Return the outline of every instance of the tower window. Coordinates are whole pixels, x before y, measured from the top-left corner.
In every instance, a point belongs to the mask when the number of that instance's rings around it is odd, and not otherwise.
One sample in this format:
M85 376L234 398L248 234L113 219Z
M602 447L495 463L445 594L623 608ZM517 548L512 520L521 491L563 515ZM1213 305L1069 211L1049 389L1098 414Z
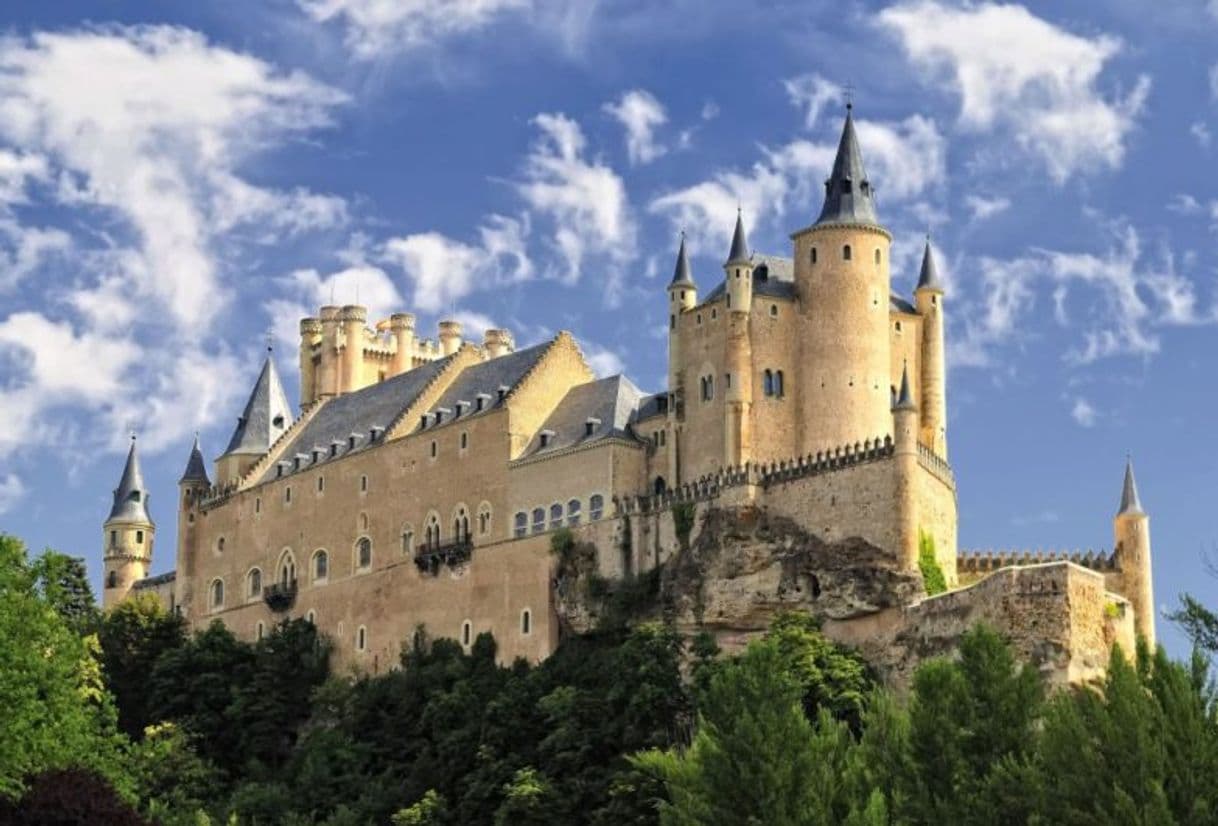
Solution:
M313 577L314 581L318 581L325 580L328 576L328 553L324 550L319 550L314 554L313 563Z
M261 621L259 621L256 626L256 640L261 641L264 636L264 623Z
M703 324L702 323L702 317L701 313L697 313L696 316L696 323L699 325Z
M713 320L717 318L717 310L716 308L712 308L711 315L712 320Z
M467 619L462 625L462 645L467 648L471 645L472 631L472 623Z
M670 315L670 329L675 331L676 327L676 315Z
M879 265L881 262L881 251L877 248L874 253L874 260L876 265Z
M462 432L460 435L460 449L465 450L468 446L468 433Z
M142 545L144 540L144 532L141 530L136 530L136 545Z
M368 492L368 478L365 474L360 477L360 492Z
M365 626L361 626L357 629L356 640L356 649L361 652L366 650L367 646L367 632Z
M564 511L563 505L556 503L551 506L550 511L550 525L551 529L556 529L562 527Z
M516 513L514 517L514 534L517 539L523 537L527 534L528 522L528 515L522 511Z
M256 598L260 597L262 593L261 572L257 567L249 571L248 578L247 596L251 598Z
M851 246L847 244L843 246L842 257L843 255L843 260L852 260L852 251Z
M776 397L781 398L784 396L784 375L782 370L777 370L774 376L774 388Z
M367 569L371 566L372 556L372 545L371 540L367 537L362 537L357 544L357 568L363 570Z
M117 530L110 530L110 547L117 547Z
M261 498L256 496L254 510L255 514L259 514L261 510Z
M528 608L522 611L521 618L521 633L528 636L531 632L531 612Z
M111 571L107 577L107 588L113 588L117 587L118 583L118 575L116 571Z
M217 579L212 582L210 593L210 601L212 609L219 609L223 607L224 601L224 584L222 579Z
M432 441L430 445L430 454L431 458L436 458L438 450L437 441Z
M320 476L317 479L317 492L320 493L324 492L324 477Z
M577 499L572 499L567 504L567 522L568 526L573 527L577 526L580 522L581 510L581 502Z
M817 263L817 248L813 246L810 250L810 261L813 265Z
M413 532L412 527L408 526L403 529L401 536L402 555L410 555L413 551Z
M778 308L776 304L772 304L770 308L770 317L778 317Z

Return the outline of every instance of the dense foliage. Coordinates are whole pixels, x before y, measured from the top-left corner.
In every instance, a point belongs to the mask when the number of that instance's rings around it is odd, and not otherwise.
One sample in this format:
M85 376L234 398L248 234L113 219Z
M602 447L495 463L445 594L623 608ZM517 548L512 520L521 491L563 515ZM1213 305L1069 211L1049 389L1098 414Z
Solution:
M965 636L957 659L930 661L917 671L905 696L879 689L865 662L826 639L809 616L787 614L739 655L723 655L706 634L687 641L666 625L621 626L568 640L543 664L498 665L494 639L481 635L466 652L455 642L415 633L396 670L376 676L328 676L329 647L307 622L284 622L255 645L236 639L218 623L191 636L153 600L134 600L99 618L72 565L52 553L31 561L18 541L0 536L0 823L302 824L427 826L565 824L764 825L845 824L1218 824L1218 710L1207 661L1171 662L1162 651L1114 652L1104 684L1047 695L1039 674L1021 665L1001 638L981 626Z

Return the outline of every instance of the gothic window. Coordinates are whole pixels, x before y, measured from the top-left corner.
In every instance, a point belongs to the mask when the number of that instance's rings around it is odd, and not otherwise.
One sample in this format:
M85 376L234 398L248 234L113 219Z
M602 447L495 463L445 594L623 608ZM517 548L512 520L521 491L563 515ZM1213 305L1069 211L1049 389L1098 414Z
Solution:
M216 549L218 553L223 553L225 549L225 538L221 535L217 540L216 545Z
M581 503L579 499L570 499L567 504L567 522L568 526L573 527L577 526L580 522L581 510Z
M117 587L118 583L118 575L116 571L112 571L108 574L107 581L107 586L105 587L112 588Z
M528 636L531 632L531 611L528 609L523 609L521 616L521 633Z
M850 245L844 245L842 253L843 260L852 260L852 250Z
M514 517L514 534L516 538L524 537L527 533L528 527L528 515L522 511L516 513Z
M362 537L357 541L356 550L356 567L361 570L366 570L371 566L372 558L372 543L369 537Z
M281 555L279 566L279 575L278 579L280 584L286 587L294 585L296 578L296 567L294 557L290 549L285 549Z
M425 530L425 539L426 547L430 549L437 547L440 543L441 535L439 515L433 511L428 515Z
M666 482L662 476L657 476L653 483L653 490L656 495L663 495L667 490Z
M532 515L532 532L536 534L545 531L545 526L546 512L544 508L534 508Z
M455 509L453 514L454 536L455 541L460 542L468 542L470 538L469 516L466 506L462 504Z
M478 520L478 531L480 536L487 536L491 534L492 528L492 510L491 505L487 502L483 502L479 505Z
M411 525L408 524L402 527L401 540L402 555L411 555L413 552L413 546L414 542L413 529Z
M251 598L257 598L261 596L262 590L261 571L257 568L252 568L247 575L247 596Z
M315 552L313 559L313 581L319 581L327 579L328 575L328 553L324 550L319 550Z
M222 579L214 579L210 588L210 607L214 610L218 610L222 608L224 603L224 584Z
M602 519L604 500L603 495L595 494L590 497L589 504L589 516L592 521L596 521Z

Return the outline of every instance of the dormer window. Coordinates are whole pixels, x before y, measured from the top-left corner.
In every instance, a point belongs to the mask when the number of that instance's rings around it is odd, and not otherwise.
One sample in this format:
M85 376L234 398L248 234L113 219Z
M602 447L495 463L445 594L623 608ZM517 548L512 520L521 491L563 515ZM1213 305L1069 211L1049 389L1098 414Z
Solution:
M341 445L340 441L335 440L331 442L329 456L333 457L337 456L338 450Z
M377 441L383 433L383 429L379 427L375 426L370 428L369 435L370 433L370 441L373 442Z
M510 388L505 385L503 385L498 388L498 400L501 402L505 400L507 393Z
M475 410L480 411L484 410L491 398L490 394L480 393L475 396Z
M354 450L356 446L357 441L360 437L356 434L351 434L348 438L348 450Z
M848 194L852 192L852 180L849 178L843 178L841 181L841 190L843 194Z
M550 443L555 435L554 431L548 430L544 430L539 433L540 447L543 448L547 447Z
M272 419L272 423L275 428L281 429L284 427L285 421L284 417L281 415L277 415Z
M301 467L302 461L302 456L298 454L293 458L294 468L292 469L299 471Z
M601 424L601 420L594 417L590 417L585 422L585 436L589 437L593 435L597 427Z
M428 414L422 414L420 424L421 429L426 429L428 425Z
M469 401L459 400L454 404L454 418L459 418L471 405Z
M324 452L320 447L314 447L311 453L312 457L312 462L315 464L319 462L323 456Z

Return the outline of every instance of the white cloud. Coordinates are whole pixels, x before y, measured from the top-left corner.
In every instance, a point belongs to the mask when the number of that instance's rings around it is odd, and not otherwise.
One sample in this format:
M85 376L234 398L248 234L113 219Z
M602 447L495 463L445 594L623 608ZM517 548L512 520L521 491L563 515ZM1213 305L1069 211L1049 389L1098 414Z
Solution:
M751 229L797 210L814 213L823 192L820 184L831 170L837 143L815 143L800 139L774 149L761 148L763 158L746 171L727 170L717 173L710 179L679 190L663 193L650 201L649 212L668 215L677 229L685 229L694 247L726 248L733 228L736 208L739 204ZM916 115L895 123L855 121L869 177L887 203L907 202L937 188L946 177L946 144L932 120Z
M367 59L393 52L415 49L437 40L479 29L489 24L504 13L529 8L530 0L298 0L300 7L313 19L322 23L337 21L345 28L345 41L358 58Z
M290 135L326 125L328 112L343 96L299 73L282 74L258 59L208 44L200 34L179 28L152 26L38 34L0 40L0 137L39 161L59 183L55 195L62 204L79 209L101 208L124 220L143 260L127 274L132 292L163 304L183 328L203 328L227 299L211 250L217 228L222 232L235 204L242 204L241 221L272 217L301 206L301 193L284 194L256 188L237 177L237 167L253 153Z
M1098 417L1098 413L1094 408L1085 398L1077 397L1071 409L1071 416L1078 425L1084 428L1090 428L1095 425Z
M667 114L662 104L648 91L641 89L625 91L618 101L604 104L603 110L620 122L625 129L628 157L632 165L649 163L664 154L668 150L655 139L655 130L667 122Z
M581 347L588 365L599 378L620 374L624 372L624 362L618 354L608 349L590 341L585 340L581 342Z
M1190 127L1190 133L1196 140L1199 146L1203 149L1208 149L1212 143L1212 135L1207 125L1201 121L1196 121Z
M708 121L717 118L720 113L720 107L714 100L708 100L704 103L700 113L701 120Z
M982 221L1007 210L1011 205L1010 199L1003 197L988 198L976 195L969 195L964 199L974 221Z
M25 487L20 478L15 473L9 473L0 478L0 515L10 511L25 495Z
M579 280L584 258L588 255L604 256L611 264L606 279L610 296L621 276L618 267L634 258L636 231L623 179L612 169L598 160L585 157L586 139L578 124L561 113L542 113L532 120L542 133L532 147L516 186L517 191L529 207L550 219L553 226L553 243L563 262L560 277L572 284Z
M1150 80L1142 76L1127 94L1103 94L1097 83L1106 63L1121 50L1121 41L1109 36L1081 37L1051 24L1018 5L979 4L956 7L929 0L915 0L890 7L879 15L881 25L896 33L915 66L930 78L945 79L961 99L960 125L969 131L986 132L1001 128L1010 132L1021 147L1041 159L1054 179L1061 183L1076 173L1120 167L1124 157L1125 141L1145 103Z
M818 74L806 74L782 81L791 103L804 110L805 127L813 130L825 105L839 101L843 98L843 88Z
M1204 209L1201 203L1192 195L1185 193L1181 193L1172 197L1166 208L1170 211L1183 215L1196 215L1201 213Z
M459 241L437 232L423 232L391 239L384 244L384 260L397 264L414 286L411 306L427 312L446 310L454 303L477 289L492 289L503 284L526 280L532 276L534 267L527 253L526 242L530 229L527 216L518 220L499 215L491 215L479 230L479 242L474 244Z
M1111 223L1112 243L1102 254L1037 250L1010 261L983 257L971 265L978 297L961 301L961 334L952 339L952 363L961 366L991 366L994 348L1022 344L1034 334L1030 323L1040 290L1047 290L1055 307L1053 317L1059 325L1077 337L1062 356L1070 364L1088 364L1107 357L1126 355L1148 357L1160 351L1159 327L1213 323L1215 315L1199 311L1197 293L1192 281L1176 272L1172 257L1165 253L1156 262L1143 254L1140 234L1128 223Z

